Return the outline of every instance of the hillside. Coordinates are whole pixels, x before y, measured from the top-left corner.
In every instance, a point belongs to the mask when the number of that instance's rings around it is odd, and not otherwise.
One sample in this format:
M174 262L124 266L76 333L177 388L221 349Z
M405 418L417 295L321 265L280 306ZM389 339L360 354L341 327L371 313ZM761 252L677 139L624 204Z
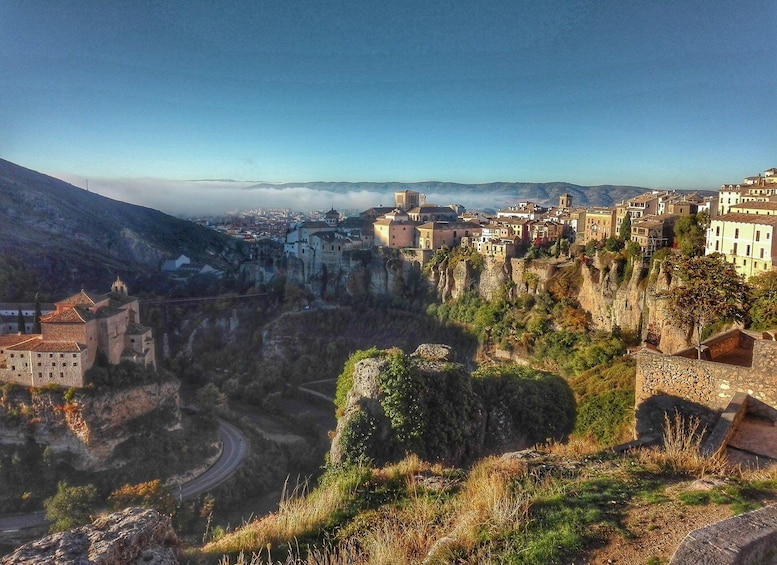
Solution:
M0 264L20 268L20 261L32 281L38 280L39 289L21 289L27 292L39 290L46 294L55 294L81 287L91 289L108 287L118 274L131 283L136 277L157 272L163 257L185 254L194 260L225 268L235 247L234 241L228 237L194 224L151 209L117 201L80 189L65 182L0 159ZM1 300L17 300L23 297L4 295Z

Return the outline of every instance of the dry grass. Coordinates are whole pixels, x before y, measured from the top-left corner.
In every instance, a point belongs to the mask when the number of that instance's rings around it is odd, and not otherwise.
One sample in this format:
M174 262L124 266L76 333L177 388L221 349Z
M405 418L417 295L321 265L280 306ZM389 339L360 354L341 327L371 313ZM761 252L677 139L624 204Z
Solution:
M663 448L648 449L640 450L638 458L640 463L649 469L659 472L671 472L687 474L698 477L714 474L730 473L723 455L715 455L711 457L704 456L701 451L701 446L705 429L701 428L699 419L694 417L686 419L676 413L672 417L664 415Z
M321 529L337 512L341 511L350 504L356 495L356 490L363 478L364 470L357 470L347 475L342 475L321 485L307 495L307 484L297 485L288 496L286 487L277 512L265 516L221 538L206 545L202 550L206 553L235 553L246 548L269 548L287 543L292 540L309 535Z

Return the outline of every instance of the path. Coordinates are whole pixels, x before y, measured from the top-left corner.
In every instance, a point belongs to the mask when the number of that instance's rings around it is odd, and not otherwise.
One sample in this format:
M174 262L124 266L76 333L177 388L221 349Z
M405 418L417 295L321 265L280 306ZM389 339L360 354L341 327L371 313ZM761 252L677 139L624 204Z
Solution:
M247 453L248 443L245 437L236 427L223 420L220 420L219 433L223 446L222 452L218 460L206 471L199 476L181 485L178 492L174 493L177 497L184 499L192 498L215 487L230 477L241 464ZM23 515L0 517L0 532L11 532L26 528L40 526L46 523L44 510Z

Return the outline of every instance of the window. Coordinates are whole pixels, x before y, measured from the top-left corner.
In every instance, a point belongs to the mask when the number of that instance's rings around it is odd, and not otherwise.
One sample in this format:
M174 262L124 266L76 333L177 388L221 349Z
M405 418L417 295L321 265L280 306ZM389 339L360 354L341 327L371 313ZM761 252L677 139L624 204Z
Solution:
M717 226L716 229L716 234L714 235L719 236L720 234L720 226Z
M757 242L760 241L760 230L757 230L756 233L755 241Z
M749 245L747 245L746 250L746 256L750 256L750 252L751 246Z
M764 257L764 249L762 248L760 249L759 258L763 259Z
M736 228L735 231L734 237L737 238L739 237L739 228Z
M737 252L737 244L736 241L733 245L731 253L734 254L738 253Z

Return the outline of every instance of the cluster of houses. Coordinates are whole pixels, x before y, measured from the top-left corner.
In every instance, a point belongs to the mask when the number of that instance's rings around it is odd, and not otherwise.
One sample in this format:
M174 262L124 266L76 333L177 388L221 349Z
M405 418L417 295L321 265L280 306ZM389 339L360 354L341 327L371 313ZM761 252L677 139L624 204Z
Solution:
M558 206L545 206L532 202L523 202L499 211L492 217L468 213L458 205L440 206L426 203L423 195L410 190L396 192L394 206L370 208L356 217L342 219L336 209L329 210L322 221L305 221L294 225L285 236L284 251L287 256L299 258L312 272L324 265L334 269L347 259L349 251L382 247L404 250L424 262L437 249L462 245L472 246L481 254L504 260L516 256L529 245L553 242L560 238L583 245L591 241L602 242L621 233L623 222L628 218L630 225L630 239L640 245L646 257L659 248L673 245L674 225L679 218L705 211L710 219L706 247L707 253L720 252L746 276L777 269L777 245L774 231L777 224L777 169L769 169L759 176L746 178L741 184L724 184L716 197L671 190L654 190L624 201L613 207L573 207L573 196L564 193L559 199Z

